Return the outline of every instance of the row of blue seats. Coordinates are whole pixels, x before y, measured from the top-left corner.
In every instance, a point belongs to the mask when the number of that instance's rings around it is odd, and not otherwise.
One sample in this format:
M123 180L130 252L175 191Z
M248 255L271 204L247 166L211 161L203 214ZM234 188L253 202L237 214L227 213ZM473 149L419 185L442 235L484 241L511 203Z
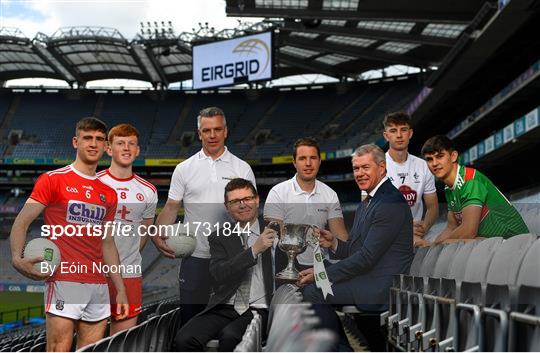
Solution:
M141 133L142 154L154 157L175 158L181 149L180 141L169 141L176 125L184 117L183 123L178 128L185 132L195 132L197 128L196 117L200 109L209 106L218 106L224 109L228 119L230 145L245 144L254 145L254 141L245 141L260 120L264 120L258 128L271 130L271 147L260 149L264 157L290 152L290 144L300 136L319 134L330 121L339 125L339 134L354 135L366 121L380 120L387 111L401 109L406 102L394 97L411 96L421 88L415 78L402 81L353 87L344 94L327 89L285 92L261 91L256 99L249 99L244 92L234 92L227 94L196 95L192 96L172 94L164 98L154 99L145 94L99 95L90 93L75 97L62 93L25 93L17 95L10 92L0 92L0 121L4 119L5 111L17 97L19 102L12 116L10 125L4 130L5 138L10 130L22 130L26 138L33 138L34 144L17 146L11 155L15 157L69 157L73 152L65 138L72 135L75 122L81 117L97 115L111 126L123 122L129 122L138 127ZM348 139L340 138L335 143L344 148ZM244 157L250 149L241 149L239 156ZM166 147L155 150L156 145ZM345 131L348 126L351 133ZM0 150L0 158L4 152Z

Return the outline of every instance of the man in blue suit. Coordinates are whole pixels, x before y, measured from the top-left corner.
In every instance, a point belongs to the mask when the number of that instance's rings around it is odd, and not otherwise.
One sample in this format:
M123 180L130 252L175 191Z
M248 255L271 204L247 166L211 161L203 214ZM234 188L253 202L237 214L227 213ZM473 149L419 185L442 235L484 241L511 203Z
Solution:
M413 222L410 208L400 192L392 184L386 176L386 165L384 152L377 145L369 144L357 148L352 157L353 174L356 182L360 189L367 192L369 196L358 206L348 242L343 242L326 230L320 230L320 245L330 250L331 257L342 261L327 267L327 276L332 285L333 294L324 299L321 291L313 283L313 268L301 272L299 285L307 285L303 290L304 300L314 303L314 307L321 319L322 326L338 331L341 339L338 349L348 350L348 343L332 305L356 305L361 311L375 313L385 311L388 307L389 292L393 275L408 272L413 256ZM377 350L385 349L380 343L376 346L370 344L370 348ZM374 332L363 332L369 342ZM374 329L378 330L378 324L374 322Z

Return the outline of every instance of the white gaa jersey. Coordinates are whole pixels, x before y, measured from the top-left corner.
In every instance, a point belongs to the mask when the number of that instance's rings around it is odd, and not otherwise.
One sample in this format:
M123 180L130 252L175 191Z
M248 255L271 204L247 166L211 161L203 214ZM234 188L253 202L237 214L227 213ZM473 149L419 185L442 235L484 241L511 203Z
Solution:
M149 182L134 174L130 178L120 179L113 176L108 169L98 173L97 176L101 181L115 190L117 194L118 200L115 222L122 225L130 225L132 228L130 236L114 235L115 242L122 265L133 265L128 267L132 269L139 268L142 262L142 258L139 250L141 238L137 230L143 219L153 219L155 215L156 207L158 199L156 188ZM142 276L142 273L122 273L122 277L126 278Z
M429 170L426 162L422 159L408 153L407 160L403 163L396 163L387 152L386 157L387 176L393 184L403 195L411 208L414 221L421 221L423 214L423 206L422 202L423 194L436 193L434 178Z

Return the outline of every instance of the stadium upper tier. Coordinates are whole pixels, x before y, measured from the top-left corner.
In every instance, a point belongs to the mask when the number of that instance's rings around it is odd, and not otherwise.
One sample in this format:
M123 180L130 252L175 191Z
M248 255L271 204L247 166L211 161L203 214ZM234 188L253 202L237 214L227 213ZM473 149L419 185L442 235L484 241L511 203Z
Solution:
M0 27L0 81L19 78L42 77L62 80L74 87L85 87L88 81L111 78L124 78L145 81L160 89L166 88L171 83L192 79L193 50L196 45L265 32L273 32L272 56L273 78L310 73L321 73L341 79L347 77L355 79L366 71L382 69L391 65L400 64L426 69L439 65L461 36L470 36L477 22L476 18L478 13L492 14L496 6L483 0L457 0L450 6L435 5L418 17L397 20L390 14L394 11L403 13L403 5L397 5L393 11L390 4L378 4L379 11L371 14L378 20L365 20L365 10L358 7L356 16L347 21L332 21L335 11L324 11L319 14L316 26L309 21L299 22L272 16L263 22L253 23L240 23L235 28L216 31L206 23L197 30L175 34L172 23L142 23L141 32L132 40L127 40L117 29L101 27L62 27L49 36L40 32L33 38L28 38L17 28ZM224 52L215 56L223 58ZM407 3L406 8L410 9L412 5Z
M385 113L402 109L422 89L415 76L372 83L339 84L323 86L284 89L252 90L188 94L184 92L164 91L126 92L120 94L95 92L88 90L69 90L50 92L17 92L5 89L0 91L0 157L29 158L73 158L74 152L71 142L76 122L83 117L96 116L105 121L109 127L121 123L131 123L140 130L141 158L186 158L201 148L197 135L196 117L203 107L217 106L225 110L229 132L227 144L232 152L245 159L264 161L274 156L291 154L292 145L297 138L304 136L315 136L320 139L323 152L331 152L345 148L353 148L364 142L373 142L380 139L380 124Z

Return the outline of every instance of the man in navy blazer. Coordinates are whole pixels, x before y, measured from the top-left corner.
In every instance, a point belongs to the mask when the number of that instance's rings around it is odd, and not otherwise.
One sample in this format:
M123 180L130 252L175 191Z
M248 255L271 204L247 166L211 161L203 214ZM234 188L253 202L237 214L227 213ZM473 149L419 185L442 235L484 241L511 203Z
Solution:
M381 312L388 308L389 291L393 275L408 272L413 256L413 221L410 208L403 196L392 184L386 176L386 164L384 152L377 145L369 144L361 146L355 150L352 159L353 172L355 180L360 189L368 193L368 197L358 206L348 242L343 242L327 230L320 230L320 246L329 248L331 257L342 261L327 267L327 277L332 284L333 296L329 294L325 300L321 291L313 283L313 268L301 272L299 285L307 285L303 290L304 300L314 303L317 312L322 318L322 325L338 331L343 336L342 329L333 307L329 305L355 305L363 312Z

